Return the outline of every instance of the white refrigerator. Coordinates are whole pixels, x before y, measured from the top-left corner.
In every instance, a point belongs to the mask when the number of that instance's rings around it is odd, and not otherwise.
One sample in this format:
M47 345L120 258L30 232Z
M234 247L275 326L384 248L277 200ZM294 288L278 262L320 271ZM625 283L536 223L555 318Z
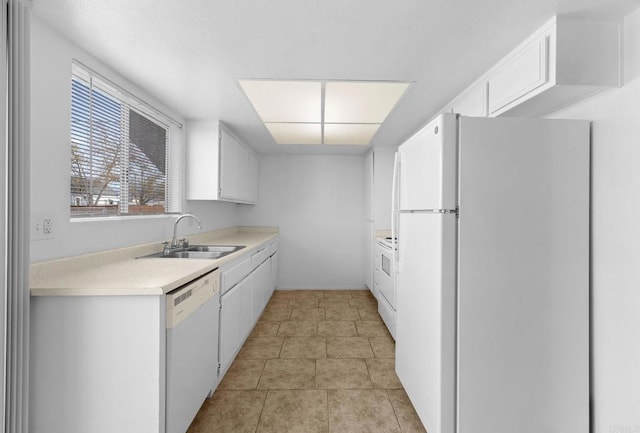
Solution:
M466 118L444 113L399 147L396 170L399 182L398 220L396 357L396 372L428 433L587 433L589 429L589 280L590 130L589 121L499 118Z

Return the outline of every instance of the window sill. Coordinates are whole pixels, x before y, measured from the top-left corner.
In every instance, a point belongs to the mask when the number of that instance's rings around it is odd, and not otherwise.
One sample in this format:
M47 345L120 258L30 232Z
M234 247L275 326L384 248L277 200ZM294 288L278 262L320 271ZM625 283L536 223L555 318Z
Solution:
M161 215L141 215L121 216L99 217L80 217L70 218L70 222L73 223L98 222L119 221L140 220L167 219L174 218L180 215L178 214L163 214Z

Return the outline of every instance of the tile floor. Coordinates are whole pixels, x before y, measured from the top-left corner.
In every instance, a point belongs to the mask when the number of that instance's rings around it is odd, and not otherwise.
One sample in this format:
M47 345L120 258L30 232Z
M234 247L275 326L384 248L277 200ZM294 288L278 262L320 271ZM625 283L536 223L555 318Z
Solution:
M258 322L211 399L206 400L187 433L347 433L404 433L425 432L394 371L394 342L377 312L377 302L368 290L356 291L276 291Z

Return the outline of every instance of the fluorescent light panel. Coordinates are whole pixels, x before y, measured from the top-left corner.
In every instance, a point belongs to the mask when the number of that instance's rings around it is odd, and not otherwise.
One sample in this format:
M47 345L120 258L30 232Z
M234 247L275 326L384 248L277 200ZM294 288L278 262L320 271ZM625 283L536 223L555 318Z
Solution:
M241 80L239 83L253 105L263 122L310 122L321 123L321 83L309 81L287 81L265 80Z
M329 123L382 123L408 87L409 83L383 82L327 82L325 93L325 113L324 122Z
M279 144L322 144L321 125L320 123L264 123L274 139Z
M324 130L324 144L333 145L339 144L348 145L367 145L370 141L380 126L380 124L333 124L325 123Z
M409 83L400 82L316 81L241 80L240 80L239 84L276 142L280 144L322 144L367 145L388 115L409 87ZM324 125L322 125L322 109L324 105ZM324 95L322 91L323 82L325 87ZM324 140L321 132L324 126Z

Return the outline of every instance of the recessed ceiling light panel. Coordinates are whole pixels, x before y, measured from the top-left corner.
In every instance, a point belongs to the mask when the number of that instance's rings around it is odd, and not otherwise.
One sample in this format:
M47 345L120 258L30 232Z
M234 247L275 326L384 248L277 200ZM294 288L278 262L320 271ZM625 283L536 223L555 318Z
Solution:
M274 139L279 144L322 144L321 125L320 123L264 123Z
M239 84L276 142L280 144L320 144L367 145L381 125L411 84L404 82L341 81L269 80L240 80Z
M324 127L324 144L338 145L368 145L373 136L379 128L380 124L332 124L326 123Z
M240 80L239 83L263 122L321 122L321 83L316 81L244 80Z
M325 122L330 123L382 123L407 89L410 83L396 82L339 82L327 81L325 95Z

